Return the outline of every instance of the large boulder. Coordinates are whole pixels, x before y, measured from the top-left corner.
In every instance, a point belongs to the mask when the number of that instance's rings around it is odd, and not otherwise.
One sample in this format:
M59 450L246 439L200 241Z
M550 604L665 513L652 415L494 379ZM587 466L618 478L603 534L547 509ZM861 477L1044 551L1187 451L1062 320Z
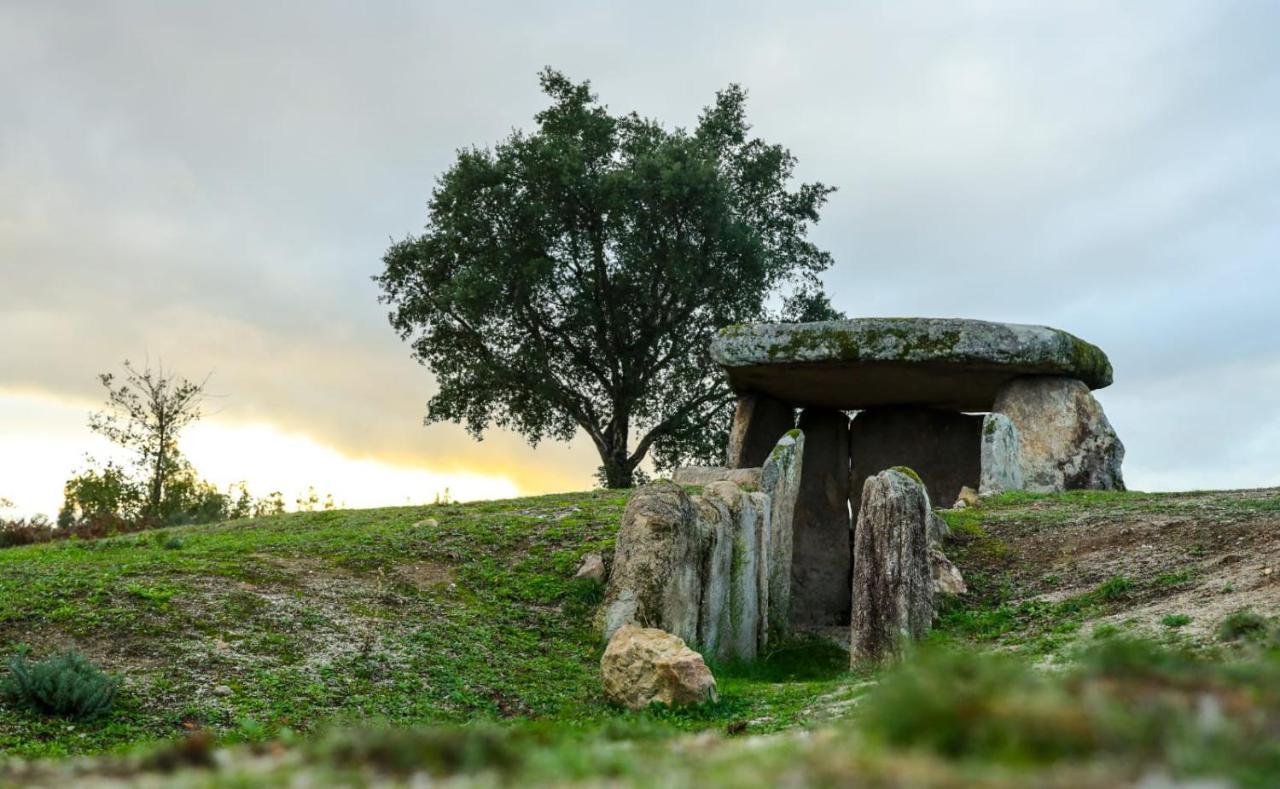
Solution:
M992 412L983 417L981 434L979 494L984 496L1023 489L1023 482L1017 429L1008 415Z
M626 624L646 624L657 625L681 638L697 640L703 582L703 559L711 541L710 529L697 517L694 503L680 487L670 482L659 482L643 487L633 493L623 514L616 542L613 568L605 591L604 608L604 637L610 639L618 628Z
M905 641L922 638L927 632L933 616L934 589L928 532L931 515L927 493L918 480L901 471L890 469L868 478L863 487L854 547L850 641L852 662L879 661L900 656Z
M799 428L805 437L805 455L793 525L793 554L791 576L791 624L799 626L830 626L843 624L848 618L848 592L851 569L851 520L849 506L849 419L843 412L824 409L804 409L799 420Z
M1036 376L1017 379L1003 387L997 397L993 410L1008 417L1016 429L1022 482L1025 489L1034 492L1056 492L1075 489L1124 490L1124 484L1121 470L1124 448L1102 409L1085 384L1072 378L1053 376Z
M771 638L779 638L790 625L791 580L794 546L794 517L803 473L805 449L805 437L802 431L794 429L784 435L777 443L762 467L761 492L769 498L770 516L766 533L762 534L763 547L761 552L765 559L761 566L761 595L764 612L759 642L762 649Z
M673 706L714 701L718 698L715 679L699 654L689 648L681 638L658 629L626 625L619 628L612 636L601 660L602 679L605 692L610 699L633 710L643 709L655 702Z
M739 395L726 454L726 463L729 468L749 468L762 466L778 440L786 433L795 427L795 408L782 401L757 392Z

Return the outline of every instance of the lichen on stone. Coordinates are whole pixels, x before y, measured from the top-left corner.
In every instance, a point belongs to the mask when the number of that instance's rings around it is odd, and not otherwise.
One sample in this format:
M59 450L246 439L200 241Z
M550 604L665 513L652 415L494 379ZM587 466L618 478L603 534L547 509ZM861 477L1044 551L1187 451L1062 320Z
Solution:
M924 484L919 474L909 467L905 466L895 466L889 469L905 475L922 485Z

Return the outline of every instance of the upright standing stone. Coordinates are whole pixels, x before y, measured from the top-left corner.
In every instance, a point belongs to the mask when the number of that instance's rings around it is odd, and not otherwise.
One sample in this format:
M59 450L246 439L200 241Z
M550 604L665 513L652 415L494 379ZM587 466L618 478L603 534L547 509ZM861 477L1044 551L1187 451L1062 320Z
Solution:
M862 492L853 564L851 631L851 659L854 664L864 660L877 661L900 656L904 640L920 638L926 634L932 620L934 588L927 531L930 514L928 499L922 486L913 478L897 470L886 470L867 479Z
M727 467L732 468L761 467L781 437L795 426L794 407L766 395L752 393L739 395L727 451Z
M799 430L794 428L782 437L766 460L762 470L761 492L770 498L770 521L761 551L766 560L760 565L764 576L761 584L763 608L766 614L763 618L759 642L763 648L770 639L780 637L790 625L791 580L793 559L794 516L803 472L806 436Z
M1017 430L1012 421L1003 413L989 413L983 419L980 457L981 475L978 491L980 495L991 495L1009 491L1022 490L1023 484Z
M851 520L849 506L849 458L848 417L840 411L824 409L806 409L801 414L799 428L805 436L805 457L794 519L794 545L791 586L791 624L802 626L840 625L847 620L849 603L848 591L851 568Z
M697 638L696 642L705 654L723 660L731 657L729 633L731 626L728 602L734 558L733 519L728 496L711 496L709 490L726 483L721 482L710 485L704 495L691 497L697 517L707 535L707 544L702 565L702 585Z
M1054 492L1077 489L1124 490L1124 484L1121 470L1124 448L1102 409L1085 384L1072 378L1052 376L1033 376L1013 380L1002 388L997 396L993 410L1008 417L1017 430L1021 472L1025 489L1034 492Z
M981 416L926 408L894 407L867 409L856 414L851 424L851 450L853 477L852 497L853 511L858 512L860 492L866 479L886 469L901 466L913 469L925 484L931 499L945 507L955 500L963 486L978 488L980 476L980 443L983 420Z
M724 508L727 514L725 534L730 543L728 570L724 592L708 584L704 589L704 600L713 595L723 600L723 613L718 652L721 656L752 659L756 656L760 616L760 538L768 517L763 494L747 494L731 482L715 482L705 488L703 498Z
M697 641L703 581L702 564L710 539L692 501L679 486L669 482L657 482L633 492L623 514L616 543L614 565L605 591L604 610L604 637L608 640L621 625L657 626L687 641Z

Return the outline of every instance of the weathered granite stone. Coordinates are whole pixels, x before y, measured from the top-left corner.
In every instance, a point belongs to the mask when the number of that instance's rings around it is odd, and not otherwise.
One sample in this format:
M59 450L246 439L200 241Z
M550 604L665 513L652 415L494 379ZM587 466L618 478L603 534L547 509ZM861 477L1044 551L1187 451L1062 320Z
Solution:
M967 587L959 570L945 555L938 547L931 547L929 552L932 586L935 597L940 594L960 595L967 593Z
M934 409L897 407L869 409L856 414L851 423L851 450L853 477L851 502L856 513L860 505L859 498L865 480L883 470L899 466L912 468L926 485L930 499L942 506L950 505L964 486L978 487L980 473L980 445L983 417Z
M697 643L706 654L724 660L731 657L729 633L730 623L729 595L734 557L733 516L727 503L717 496L704 495L691 497L698 518L709 538L702 565L702 588L699 615ZM730 483L714 483L720 485Z
M1085 384L1075 379L1053 376L1019 378L1002 388L993 410L1007 416L1017 430L1022 481L1025 489L1034 492L1053 492L1076 489L1123 490L1124 484L1121 470L1124 448L1102 409Z
M684 640L658 629L624 625L613 634L601 659L601 674L605 693L612 700L634 710L644 709L656 701L672 706L714 701L718 698L715 680L700 654L688 648Z
M697 640L703 582L702 563L710 538L705 526L696 515L694 504L680 487L670 482L658 482L634 491L623 514L617 538L613 567L604 596L604 637L609 638L624 624L656 625L684 639Z
M855 665L862 661L878 661L899 656L905 640L921 638L928 631L933 615L933 582L927 533L930 512L924 488L915 479L897 470L887 470L868 478L863 489L855 541L852 588L851 639L851 660Z
M600 625L607 640L623 625L655 626L699 644L707 653L721 659L754 659L767 636L768 585L774 574L770 565L772 500L763 492L747 492L727 480L707 484L702 495L690 497L678 486L666 481L635 491L624 513L616 544L613 570L606 585ZM796 485L785 480L774 485L784 496Z
M944 518L935 511L931 509L928 531L929 540L931 545L941 545L950 533L950 528Z
M1005 414L992 412L986 415L983 420L981 434L979 494L984 496L998 494L1003 492L1021 490L1023 486L1017 430L1013 423Z
M574 579L589 580L598 583L604 583L606 573L602 555L596 552L592 552L585 555L575 573Z
M760 627L761 601L760 584L762 559L760 552L761 535L766 529L768 500L763 494L747 494L730 482L717 482L706 487L703 498L723 506L728 515L727 532L731 545L726 595L707 586L704 597L712 593L722 597L725 614L717 652L723 656L749 660L756 657Z
M694 486L705 486L713 482L728 481L745 488L760 489L762 468L730 468L714 466L687 466L676 469L672 476L672 481L679 485Z
M749 468L762 466L779 439L788 431L795 427L795 409L786 403L760 393L749 393L739 396L728 444L726 463L729 468Z
M964 509L978 506L980 503L980 498L977 492L972 488L968 486L963 486L960 490L953 505L953 509Z
M762 536L761 554L766 560L760 564L763 577L761 584L762 609L767 613L762 619L759 643L762 648L773 638L778 638L790 625L791 580L794 545L794 516L803 473L805 450L805 436L799 429L792 429L780 439L764 464L762 471L761 492L769 498L770 516L767 530Z
M864 318L850 320L792 324L757 324L726 327L712 343L711 356L724 367L735 391L769 396L794 406L847 410L894 405L928 406L961 411L989 412L1000 388L1015 377L1032 374L1069 376L1081 380L1090 388L1103 388L1112 382L1112 367L1102 350L1068 333L1047 327L957 319L900 318ZM759 465L730 459L729 465Z
M822 409L804 409L798 427L805 436L805 455L799 495L795 506L791 590L791 624L798 626L829 626L842 624L848 617L852 526L848 501L849 491L848 417L841 412Z

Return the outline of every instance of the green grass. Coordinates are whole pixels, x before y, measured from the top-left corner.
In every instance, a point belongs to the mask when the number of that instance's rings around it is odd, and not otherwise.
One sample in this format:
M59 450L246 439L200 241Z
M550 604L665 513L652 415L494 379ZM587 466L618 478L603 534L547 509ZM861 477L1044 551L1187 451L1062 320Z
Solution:
M1180 783L1199 778L1246 787L1271 786L1280 763L1280 746L1272 734L1280 724L1280 659L1273 650L1255 649L1213 658L1141 639L1107 638L1093 641L1066 670L1044 672L1017 655L951 647L918 649L903 666L889 669L860 702L858 716L820 726L805 736L741 739L725 731L690 739L658 717L620 717L591 727L552 721L424 727L369 726L325 729L306 739L286 734L277 746L278 757L250 759L242 748L227 769L166 775L175 784L184 777L211 786L363 785L375 777L398 782L424 776L451 780L450 785L564 786L568 785L769 787L781 785L962 786L1128 785L1155 771ZM116 777L208 762L207 743L197 741L152 751L140 757L102 766ZM57 783L52 772L43 775L46 784Z
M126 678L111 719L69 731L63 723L0 707L0 751L29 757L115 750L200 727L222 735L264 737L286 728L304 733L329 722L376 720L399 725L536 718L586 726L655 717L676 730L716 729L749 719L755 732L794 726L815 699L838 685L842 671L798 666L785 647L759 665L718 667L721 703L680 712L626 713L607 704L599 690L598 663L603 646L591 618L601 589L570 578L585 552L610 552L627 492L600 491L495 502L297 514L136 534L89 542L72 541L0 550L0 645L9 652L28 642L38 657L72 644ZM211 693L219 684L231 688L230 697Z
M953 534L946 548L965 572L970 594L946 600L930 640L900 670L849 672L846 652L816 638L777 644L755 664L713 664L722 699L716 704L633 713L610 705L601 696L597 666L602 648L593 620L602 588L570 577L586 552L611 553L626 492L600 491L475 504L306 513L0 551L0 646L11 653L26 642L40 658L74 645L124 681L111 716L75 725L0 705L0 752L26 757L143 749L128 764L158 766L198 762L203 745L156 746L196 729L225 744L278 740L294 760L270 775L217 773L211 785L286 785L303 769L320 785L352 782L369 769L399 777L418 770L526 785L615 780L622 784L745 785L861 783L872 785L1032 785L1046 771L1071 786L1076 766L1137 780L1154 763L1176 776L1226 775L1243 785L1264 785L1280 766L1272 732L1280 730L1280 647L1272 621L1244 611L1219 624L1217 642L1185 654L1189 618L1178 613L1162 618L1161 645L1120 638L1125 609L1195 581L1196 567L1180 564L1134 577L1043 568L1019 575L1019 539L1067 523L1123 525L1130 516L1160 514L1227 522L1273 512L1274 492L1167 494L1077 492L1054 496L1010 493L946 515ZM1209 697L1220 700L1225 722L1210 731L1199 716ZM1061 670L1032 668L1048 655Z

